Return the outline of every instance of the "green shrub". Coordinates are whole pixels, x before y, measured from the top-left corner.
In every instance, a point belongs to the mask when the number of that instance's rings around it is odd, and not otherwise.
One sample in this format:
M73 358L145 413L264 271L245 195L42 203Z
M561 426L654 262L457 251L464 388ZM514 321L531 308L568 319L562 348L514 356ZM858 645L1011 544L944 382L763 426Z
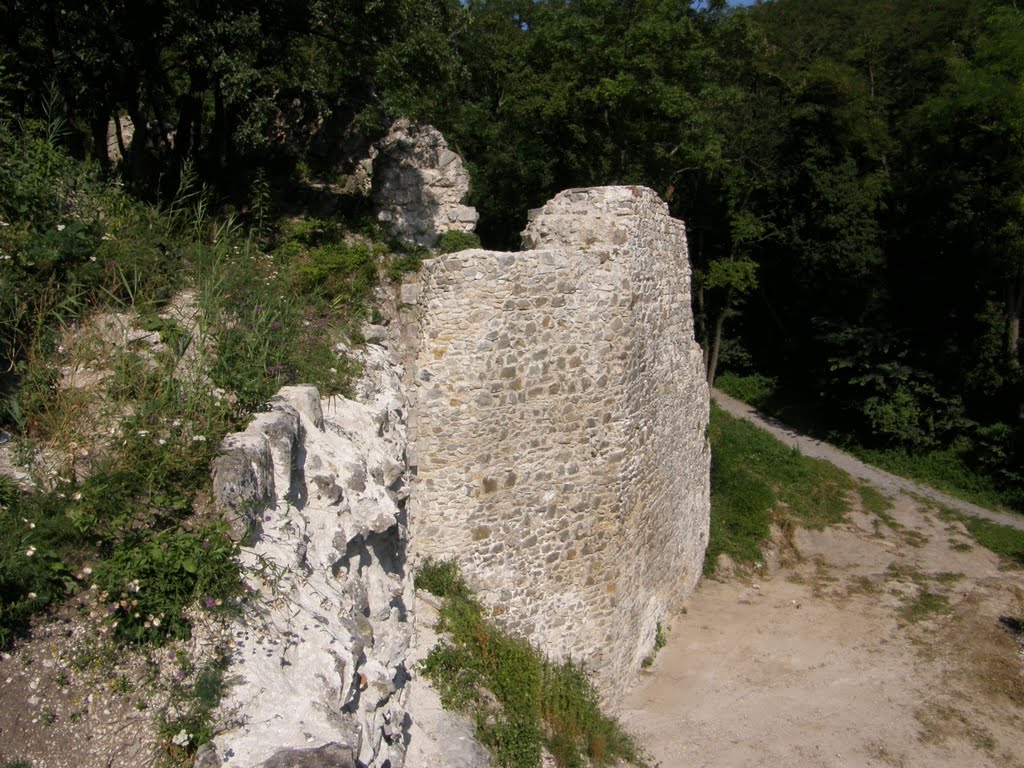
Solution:
M421 589L441 598L467 598L471 593L461 576L455 558L437 561L428 556L416 571L414 582L416 589Z
M390 261L388 269L388 277L393 282L397 282L401 281L404 275L411 272L419 271L424 260L429 257L429 251L422 249L413 250L393 255Z
M66 540L75 538L66 521L61 519L55 505L44 506L25 503L26 495L19 491L8 478L0 477L0 581L0 647L6 647L17 633L25 629L31 615L50 606L64 597L75 586L70 569L63 556Z
M225 524L216 524L196 532L175 530L149 535L130 536L116 549L111 557L100 564L94 574L95 583L106 597L109 622L119 636L135 642L189 637L189 626L183 610L198 600L207 610L222 606L242 589L236 557L237 547L228 538Z
M443 233L440 237L435 247L435 251L439 254L446 254L466 250L480 248L481 244L480 238L474 233L455 230L450 230Z

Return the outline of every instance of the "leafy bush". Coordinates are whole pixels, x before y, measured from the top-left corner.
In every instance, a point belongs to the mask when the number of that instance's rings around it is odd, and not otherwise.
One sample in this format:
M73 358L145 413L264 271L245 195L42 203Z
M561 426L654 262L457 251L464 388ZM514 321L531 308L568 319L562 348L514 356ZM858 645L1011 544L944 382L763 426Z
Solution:
M199 600L208 610L223 605L225 600L242 592L237 561L237 547L228 539L226 526L218 524L193 533L180 530L128 537L114 552L112 556L97 567L94 575L95 583L106 597L109 620L119 636L134 641L189 637L189 624L183 613L184 608Z
M475 233L456 230L450 230L443 233L440 237L435 248L437 254L446 254L465 250L481 248L481 243L480 239Z
M0 476L0 564L0 647L6 646L16 632L23 630L32 614L49 606L64 596L74 585L69 566L65 563L61 544L73 537L73 532L61 530L67 523L59 518L59 510L24 503L24 495L8 478Z
M415 588L423 590L441 598L467 598L471 594L460 574L458 564L454 558L438 561L428 556L417 570L415 576Z

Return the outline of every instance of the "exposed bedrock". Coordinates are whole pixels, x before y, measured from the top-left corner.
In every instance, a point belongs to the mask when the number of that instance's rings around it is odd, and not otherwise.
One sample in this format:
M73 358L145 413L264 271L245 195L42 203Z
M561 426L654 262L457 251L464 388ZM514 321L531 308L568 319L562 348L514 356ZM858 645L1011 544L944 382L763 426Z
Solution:
M218 736L199 764L253 767L339 765L400 767L403 763L410 719L403 703L410 674L404 662L410 645L412 588L407 559L405 432L406 408L397 376L382 346L368 349L363 402L321 397L313 387L285 387L266 413L257 415L245 431L226 438L214 467L214 492L238 531L249 531L241 557L253 596L233 629L227 700L222 705ZM365 386L374 377L378 386Z

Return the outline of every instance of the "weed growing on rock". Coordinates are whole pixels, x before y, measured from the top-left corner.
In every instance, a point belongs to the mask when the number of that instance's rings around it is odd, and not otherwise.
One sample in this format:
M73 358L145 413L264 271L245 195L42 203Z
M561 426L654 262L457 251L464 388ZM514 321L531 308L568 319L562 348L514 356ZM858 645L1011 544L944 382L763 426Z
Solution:
M159 728L165 739L168 754L175 759L191 761L198 748L209 742L214 736L213 715L223 696L227 685L225 675L230 660L225 653L197 671L191 684L179 684L174 693L175 714L165 719Z
M491 752L497 764L509 768L532 768L540 764L543 744L562 768L580 768L585 765L604 766L623 760L642 766L637 745L618 723L601 712L596 693L581 664L552 662L523 638L512 635L489 621L459 574L455 560L424 563L417 575L416 586L444 598L437 629L449 638L438 643L424 662L424 671L438 689L445 707L462 711L475 719L478 738Z
M436 250L438 254L447 254L469 249L480 248L481 244L480 238L474 233L455 230L450 230L441 235L436 246Z
M471 593L461 576L456 559L436 560L428 556L415 572L415 588L427 592L441 598L449 598L468 599Z

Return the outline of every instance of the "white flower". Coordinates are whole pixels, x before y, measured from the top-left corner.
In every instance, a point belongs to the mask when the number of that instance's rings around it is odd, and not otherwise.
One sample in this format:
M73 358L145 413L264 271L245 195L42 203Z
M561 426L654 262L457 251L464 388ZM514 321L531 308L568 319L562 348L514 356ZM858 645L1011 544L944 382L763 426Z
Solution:
M72 495L72 500L76 501L80 501L82 497L82 496L81 492L77 492Z
M25 554L27 557L31 557L35 554L36 550L36 546L30 545L26 551Z
M94 570L90 567L87 567L83 568L82 573L86 576L90 576L93 571Z
M146 436L149 434L149 430L137 430L137 435L141 437Z
M138 579L135 579L130 582L128 586L128 590L136 593L140 591L140 584Z
M184 748L191 742L192 738L190 734L184 728L176 734L172 739L172 743L176 746Z
M34 600L37 598L37 594L34 592L29 592L26 597L30 600Z
M202 435L196 435L192 437L192 441L195 442L204 442L207 440L206 436Z
M64 230L66 225L62 224L58 224L56 227L57 231L59 232Z

